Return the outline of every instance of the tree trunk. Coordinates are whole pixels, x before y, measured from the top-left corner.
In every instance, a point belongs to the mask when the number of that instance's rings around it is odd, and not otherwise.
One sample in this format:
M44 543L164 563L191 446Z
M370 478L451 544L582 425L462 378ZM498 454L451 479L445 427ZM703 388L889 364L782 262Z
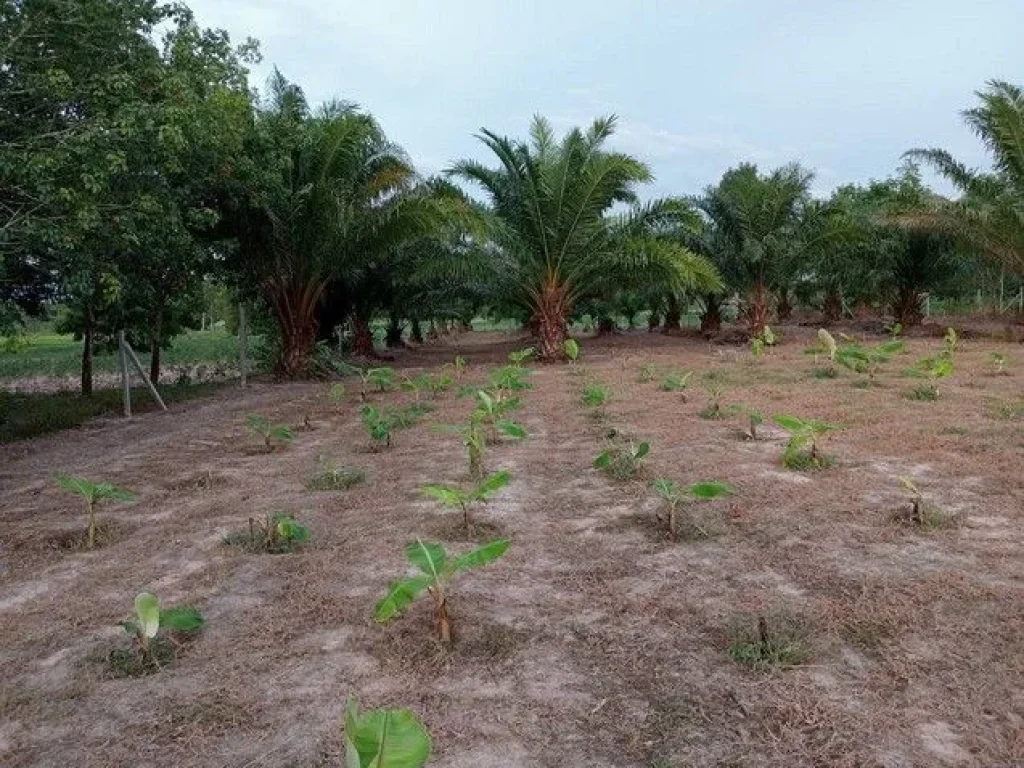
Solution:
M403 328L400 319L393 314L389 320L389 324L386 332L385 343L388 349L404 347L403 336Z
M274 373L281 377L295 378L305 373L315 342L318 328L316 309L325 284L320 282L291 285L272 280L265 284L266 294L274 309L281 336L281 348L279 358L274 367Z
M722 323L721 306L721 302L717 296L707 295L704 300L704 310L701 316L700 331L706 335L716 335L720 332Z
M357 314L352 317L352 327L353 355L364 357L376 357L374 342L372 331L367 317Z
M412 318L410 326L410 336L413 341L421 345L424 341L422 331L421 324L418 318Z
M564 359L564 344L566 337L566 311L564 291L561 286L549 285L544 287L535 307L533 318L536 323L539 359L549 362Z
M784 287L779 290L777 304L777 315L780 323L785 323L790 319L793 309L793 303L789 294L789 289Z
M762 281L757 281L753 287L748 298L746 310L749 331L752 336L758 336L762 334L769 318L770 304L768 291Z
M675 295L669 294L667 301L667 306L662 333L667 334L681 330L681 316L678 301Z
M652 311L648 319L648 331L651 332L657 331L661 323L660 315L656 312Z
M892 308L895 321L899 323L905 328L921 324L923 317L922 296L916 289L904 287L900 288Z
M826 293L823 305L823 318L824 324L829 325L838 322L842 317L842 294L838 288L830 288Z
M152 320L153 324L150 335L150 350L151 354L150 367L150 380L155 386L158 382L161 368L162 314L163 313L157 313Z
M91 397L93 393L93 348L94 340L92 307L87 302L83 309L83 346L81 372L81 392L83 396Z

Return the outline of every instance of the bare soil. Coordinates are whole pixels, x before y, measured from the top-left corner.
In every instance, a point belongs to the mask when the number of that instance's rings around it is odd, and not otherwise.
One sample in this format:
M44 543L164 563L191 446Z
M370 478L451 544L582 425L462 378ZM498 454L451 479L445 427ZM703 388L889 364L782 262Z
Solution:
M372 453L359 420L357 387L340 407L329 403L326 383L256 384L132 419L93 422L86 428L0 448L0 759L3 766L336 766L342 763L341 712L350 693L366 707L409 706L422 717L436 741L433 765L449 768L535 766L981 766L1024 762L1024 349L1015 344L966 339L936 403L907 401L902 393L921 382L904 371L942 342L922 336L884 368L877 386L859 387L853 373L819 380L804 349L815 329L792 327L781 346L755 362L745 348L637 332L584 342L578 366L537 366L517 416L532 436L489 448L487 466L512 472L511 485L475 514L481 529L509 536L514 543L502 561L459 577L450 600L457 641L447 651L434 641L428 600L388 626L373 625L371 613L388 580L404 573L403 544L417 536L442 538L457 552L469 546L455 516L443 517L419 486L465 479L462 441L433 427L464 421L473 403L449 392L419 425L396 433L392 449ZM166 605L192 604L204 611L208 626L163 671L142 677L118 677L105 660L128 642L119 626L140 590L156 591ZM723 403L821 419L843 426L822 444L836 466L821 472L788 472L779 461L786 434L767 423L756 441L743 439L744 419L702 420L708 371L724 383ZM719 536L671 545L652 523L659 503L645 482L660 475L685 483L714 478L734 485L734 496L707 503L722 525ZM59 470L110 481L136 491L138 501L101 510L109 536L92 552L62 544L85 526L80 504L51 482ZM762 615L771 626L799 625L809 655L795 668L754 669L732 659L727 651L737 625L752 630ZM478 381L524 340L496 334L471 334L396 356L399 369L437 368L457 353L468 357L467 380ZM293 513L314 532L306 548L288 555L251 554L222 544L223 537L276 510ZM652 445L641 478L616 484L591 467L609 427ZM956 524L925 532L893 518L907 501L899 477L912 476L929 502L955 516ZM277 453L254 452L243 422L253 412L297 427L295 443ZM320 458L367 471L367 481L341 492L306 491ZM604 420L592 418L579 400L584 381L600 381L614 391ZM685 398L658 388L664 374L694 370ZM1009 375L992 375L989 354L1006 353ZM411 400L407 392L373 396L394 406ZM641 384L640 368L658 365L659 379ZM315 429L300 429L307 412Z

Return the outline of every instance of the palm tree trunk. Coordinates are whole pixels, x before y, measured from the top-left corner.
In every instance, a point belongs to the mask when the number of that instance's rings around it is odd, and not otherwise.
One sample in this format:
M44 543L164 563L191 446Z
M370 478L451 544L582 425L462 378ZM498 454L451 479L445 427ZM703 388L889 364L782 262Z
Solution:
M763 281L758 280L754 285L748 297L746 312L749 330L752 336L758 336L762 334L769 318L770 305L769 294Z
M793 304L787 287L779 288L777 304L777 315L780 323L785 323L790 319L793 309Z
M376 356L372 331L370 327L369 318L357 312L352 319L352 330L353 352L355 356L367 357L371 358Z
M388 349L404 347L403 336L403 328L400 318L393 314L389 317L389 323L386 332L385 343Z
M824 324L828 325L838 322L842 317L842 296L841 291L837 288L830 288L826 293L823 305L823 318Z
M923 312L922 306L923 298L921 293L912 287L901 287L898 292L892 308L895 321L899 323L905 328L922 324Z
M662 333L667 334L681 330L681 315L678 301L675 295L669 294L667 301L667 306Z
M597 332L597 336L605 336L614 334L617 330L616 324L613 318L606 315L598 317Z
M536 322L539 359L546 361L561 360L564 356L564 344L566 337L566 320L567 312L564 289L557 285L549 285L544 287L535 305L533 318Z
M279 358L274 368L275 375L290 378L296 378L305 372L316 338L317 328L316 309L325 285L322 281L295 285L272 279L265 284L265 291L274 309L281 336L281 348Z
M648 319L648 331L653 332L657 330L661 324L661 320L660 315L656 312L652 311Z
M703 334L710 335L716 335L720 332L722 323L721 304L719 297L712 295L707 295L704 299L704 310L701 316L700 330Z
M420 320L417 318L412 318L410 325L410 337L415 343L422 344L424 340Z

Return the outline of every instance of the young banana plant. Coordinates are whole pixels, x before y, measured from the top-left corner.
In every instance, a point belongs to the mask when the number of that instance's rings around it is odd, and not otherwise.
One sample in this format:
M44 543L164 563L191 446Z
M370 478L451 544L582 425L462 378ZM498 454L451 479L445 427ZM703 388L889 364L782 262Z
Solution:
M137 595L134 602L134 617L121 623L121 627L134 639L140 657L143 662L159 665L153 653L152 643L162 631L181 632L192 632L202 628L205 622L199 611L190 607L180 607L161 609L159 599L152 593L144 592Z
M257 414L250 414L247 418L246 422L250 431L263 438L265 447L269 452L277 446L287 446L294 438L294 431L289 427L282 424L275 424L265 417Z
M268 552L275 553L290 552L298 545L309 540L310 532L308 528L297 521L293 516L283 513L276 513L269 516L262 523L258 523L255 518L249 517L250 546L254 549L259 546ZM257 527L260 533L257 539Z
M605 471L617 480L626 480L640 472L643 459L647 456L650 450L649 442L641 442L638 446L630 442L628 447L621 445L613 445L605 450L596 457L593 463L594 468Z
M818 441L825 434L840 428L836 425L813 419L804 419L794 416L781 414L774 416L774 421L789 433L790 437L783 454L783 465L789 468L798 469L808 465L813 468L820 469L826 466L826 458L819 452Z
M900 480L901 485L908 494L911 502L910 521L919 524L923 524L924 520L923 507L923 497L921 492L912 479L908 477L901 477Z
M504 555L511 543L507 540L496 540L462 555L451 557L440 544L424 542L419 539L406 545L405 553L408 560L421 573L390 583L387 594L376 604L374 617L376 622L384 623L402 614L410 604L426 591L434 600L436 630L439 638L443 644L450 645L453 636L452 621L448 609L449 586L453 578L462 571L488 565Z
M365 405L361 408L360 416L369 436L378 446L387 447L391 447L391 425L389 419L378 409L372 406Z
M61 474L56 477L57 486L76 494L83 500L87 517L87 549L95 548L97 537L97 530L96 511L99 504L107 500L122 501L132 501L135 497L132 492L107 482L94 483L86 479L65 474Z
M758 410L749 406L741 404L730 405L728 410L746 417L748 426L743 436L747 439L756 441L758 438L757 428L764 423L764 419L763 414Z
M402 709L373 710L360 713L357 701L351 696L346 705L344 731L346 746L345 768L422 768L430 757L432 750L432 741L425 727L415 714L408 710Z
M523 367L524 363L533 358L536 353L533 347L529 347L520 350L516 350L509 353L508 359L512 366L519 367Z
M581 351L580 344L574 339L570 338L565 340L564 345L564 353L570 364L574 364L578 361Z
M692 370L684 373L671 373L665 378L660 387L661 391L672 392L684 392L688 387L693 374Z
M695 483L685 488L673 480L661 478L652 481L651 486L664 500L668 509L666 520L669 538L674 544L678 539L677 515L689 503L696 500L707 500L730 494L734 491L731 485L718 481L708 481ZM702 537L709 537L710 533L696 521L691 519L689 523Z
M422 491L426 496L437 500L446 507L458 508L462 511L464 525L468 534L472 535L474 531L474 523L471 514L471 506L478 502L485 502L497 492L507 486L510 480L510 473L506 471L499 471L486 478L472 489L465 490L458 487L433 484L423 486Z

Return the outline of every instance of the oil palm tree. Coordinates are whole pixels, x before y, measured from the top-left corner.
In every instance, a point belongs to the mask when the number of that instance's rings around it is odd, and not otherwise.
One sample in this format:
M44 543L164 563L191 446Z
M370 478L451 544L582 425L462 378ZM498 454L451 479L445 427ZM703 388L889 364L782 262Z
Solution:
M907 153L912 158L926 161L956 186L962 194L959 200L946 202L926 209L916 217L917 222L944 229L958 237L971 249L1011 270L1024 273L1024 89L1004 81L990 81L986 90L977 93L981 105L963 112L964 120L980 138L994 158L991 172L981 172L967 168L946 151L939 149L917 149Z
M760 334L769 320L771 305L770 290L777 285L784 265L785 252L793 238L802 207L809 201L809 189L813 175L797 164L786 165L765 175L760 174L755 165L746 163L726 172L717 186L709 188L696 202L709 221L715 245L728 265L734 287L745 293L744 311L751 334Z
M489 249L482 249L488 258L477 264L488 274L496 296L504 303L519 305L529 314L541 360L562 358L567 320L578 303L586 299L608 297L619 287L658 280L668 290L717 285L719 276L710 264L666 235L688 206L678 200L660 200L639 204L636 187L653 179L646 165L633 157L604 148L615 129L615 117L598 118L587 130L574 129L558 140L549 122L537 116L532 123L529 141L517 141L483 129L478 137L500 162L496 169L468 159L449 169L452 175L480 186L489 198Z
M269 104L258 117L254 175L257 179L236 220L242 261L251 283L258 285L276 320L280 334L281 349L275 370L279 375L296 376L304 371L316 337L318 306L329 283L343 276L374 271L376 264L404 242L427 232L445 215L444 205L420 182L409 159L399 147L389 141L374 118L348 102L331 102L311 113L300 90L275 72L271 79Z

